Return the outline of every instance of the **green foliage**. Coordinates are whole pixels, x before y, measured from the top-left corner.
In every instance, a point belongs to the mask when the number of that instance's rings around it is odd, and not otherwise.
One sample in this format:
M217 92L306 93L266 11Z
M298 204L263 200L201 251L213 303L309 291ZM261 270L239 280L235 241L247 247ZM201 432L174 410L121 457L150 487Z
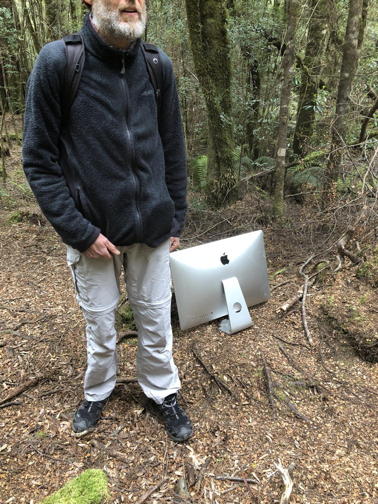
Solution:
M302 159L294 166L287 169L286 180L292 191L300 191L304 189L312 189L317 190L321 188L322 184L324 167L323 164L327 153L324 151L313 151Z
M6 110L10 109L19 110L21 106L19 92L19 73L15 56L18 49L18 41L19 35L16 29L11 8L4 7L0 7L0 34L1 70L3 74L0 79L0 95L2 106Z
M85 471L76 478L70 481L62 488L50 496L42 500L39 504L101 504L106 502L108 495L108 482L106 474L102 470L96 469L90 469Z
M201 155L192 160L191 167L191 171L193 184L194 188L201 191L206 188L207 183L208 167L208 155Z
M267 156L260 156L260 157L253 161L253 168L258 170L259 171L273 169L275 166L275 159L271 157Z
M372 256L367 260L362 263L358 268L356 272L356 276L360 279L365 281L369 283L372 287L377 288L378 286L378 245L373 251Z
M17 210L13 212L12 212L8 219L9 222L12 223L19 223L23 221L23 213Z

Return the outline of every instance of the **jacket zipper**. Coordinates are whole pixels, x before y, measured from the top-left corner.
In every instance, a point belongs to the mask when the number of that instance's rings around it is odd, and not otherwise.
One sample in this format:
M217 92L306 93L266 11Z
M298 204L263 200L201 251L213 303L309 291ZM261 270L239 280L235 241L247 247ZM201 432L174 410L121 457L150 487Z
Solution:
M142 240L143 232L143 224L139 205L140 191L141 189L139 180L135 172L136 168L136 160L135 145L133 136L131 131L128 125L129 103L129 93L125 75L125 56L122 57L121 79L124 96L126 100L127 107L125 113L125 127L127 139L128 141L131 159L131 172L133 183L135 190L136 223L136 241L139 242Z

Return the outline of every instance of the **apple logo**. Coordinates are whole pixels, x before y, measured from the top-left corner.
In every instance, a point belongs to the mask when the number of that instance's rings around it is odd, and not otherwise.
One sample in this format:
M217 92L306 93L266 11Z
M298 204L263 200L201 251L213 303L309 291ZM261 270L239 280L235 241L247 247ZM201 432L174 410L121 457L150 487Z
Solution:
M229 262L230 262L226 253L224 253L220 258L222 264L225 265L229 264Z

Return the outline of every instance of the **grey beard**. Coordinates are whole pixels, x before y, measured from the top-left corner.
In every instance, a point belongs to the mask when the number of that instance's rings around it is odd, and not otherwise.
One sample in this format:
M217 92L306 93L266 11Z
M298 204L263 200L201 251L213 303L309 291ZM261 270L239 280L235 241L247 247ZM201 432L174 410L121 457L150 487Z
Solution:
M92 7L92 21L101 34L103 33L115 38L124 38L128 40L134 40L141 37L144 34L146 26L146 11L142 12L141 18L139 21L132 23L127 23L119 20L117 11L114 11L107 8L100 2L95 2Z

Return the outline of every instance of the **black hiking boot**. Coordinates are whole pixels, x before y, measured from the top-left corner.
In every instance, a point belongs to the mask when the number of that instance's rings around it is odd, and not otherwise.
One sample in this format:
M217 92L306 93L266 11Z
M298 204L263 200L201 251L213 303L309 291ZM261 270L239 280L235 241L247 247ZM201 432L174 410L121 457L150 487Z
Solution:
M183 410L178 404L176 394L171 394L165 398L162 404L154 404L166 428L168 434L175 442L183 442L187 440L192 436L193 430L190 420Z
M73 429L74 433L83 435L90 430L93 429L101 417L102 411L104 407L108 400L106 399L102 401L89 401L85 400L81 403L74 416L73 421Z

